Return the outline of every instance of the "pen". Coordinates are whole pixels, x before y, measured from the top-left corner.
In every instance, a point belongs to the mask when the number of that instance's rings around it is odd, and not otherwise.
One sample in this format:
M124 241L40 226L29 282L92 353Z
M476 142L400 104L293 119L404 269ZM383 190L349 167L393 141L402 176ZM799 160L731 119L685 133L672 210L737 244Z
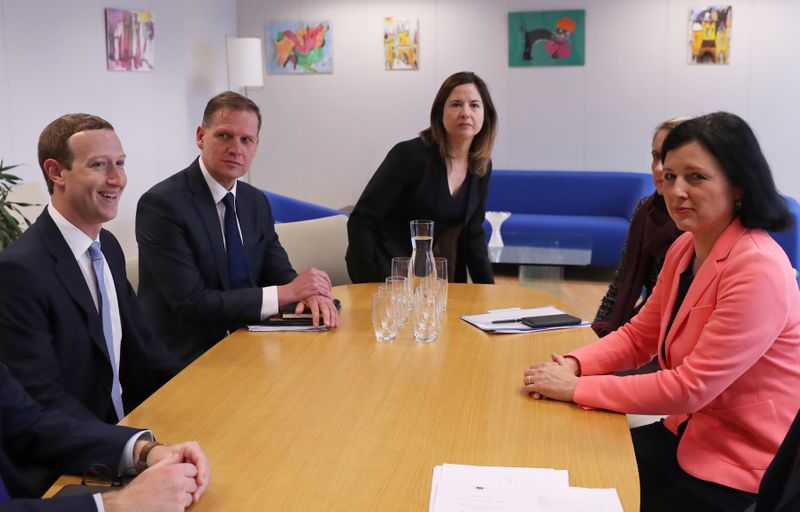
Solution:
M522 322L520 321L523 319L512 319L514 318L510 319L497 320L490 322L493 324L512 323Z

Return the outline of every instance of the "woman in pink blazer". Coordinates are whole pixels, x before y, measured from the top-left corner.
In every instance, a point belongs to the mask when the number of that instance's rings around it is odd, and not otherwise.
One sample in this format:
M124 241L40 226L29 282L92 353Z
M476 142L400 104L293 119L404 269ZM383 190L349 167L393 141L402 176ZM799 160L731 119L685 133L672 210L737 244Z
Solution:
M736 115L718 112L689 120L676 127L664 141L664 196L669 214L683 233L669 250L652 296L631 322L596 342L564 356L553 354L553 362L538 364L523 373L525 388L533 397L572 401L585 407L641 414L669 414L665 421L631 430L640 476L642 510L742 510L755 500L759 483L800 406L800 291L786 254L764 230L784 230L791 222L790 212L776 190L768 164L750 127ZM640 366L657 355L660 369L656 373L618 377L609 373Z

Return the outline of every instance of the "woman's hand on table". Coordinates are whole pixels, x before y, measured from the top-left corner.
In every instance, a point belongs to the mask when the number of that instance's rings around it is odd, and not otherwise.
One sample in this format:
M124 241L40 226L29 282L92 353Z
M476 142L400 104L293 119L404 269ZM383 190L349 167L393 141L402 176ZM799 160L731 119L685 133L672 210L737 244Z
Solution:
M537 399L547 398L569 402L573 401L574 393L579 377L579 362L574 358L570 357L566 358L558 354L551 354L552 362L540 363L534 365L524 372L523 377L524 388L532 398Z

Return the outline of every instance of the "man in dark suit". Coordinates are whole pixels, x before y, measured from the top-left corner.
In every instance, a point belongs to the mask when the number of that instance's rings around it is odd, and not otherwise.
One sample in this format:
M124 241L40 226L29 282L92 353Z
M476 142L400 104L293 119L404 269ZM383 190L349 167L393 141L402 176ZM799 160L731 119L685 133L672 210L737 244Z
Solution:
M182 510L198 500L210 483L210 469L205 455L195 441L166 447L153 441L151 432L125 427L105 424L96 420L79 420L59 410L46 409L32 399L11 375L6 367L0 363L0 509L4 511L95 511L101 504L106 512L121 510L151 511ZM118 474L130 467L141 474L120 490L101 494L83 494L44 500L22 499L33 497L28 488L26 478L17 471L10 459L25 458L34 463L44 465L59 472L80 474L93 464L102 464Z
M114 424L178 371L179 364L162 343L152 338L140 312L125 274L123 253L116 239L101 226L116 216L120 198L126 184L123 149L113 127L100 117L84 114L69 114L54 121L40 134L39 159L51 196L51 202L33 225L0 255L0 357L35 400L48 407L55 407L81 419L97 418Z
M202 154L190 166L151 188L139 201L136 218L136 234L139 247L140 279L139 294L140 304L151 320L159 337L188 364L233 330L248 323L256 323L277 312L280 306L296 303L298 312L308 307L316 325L320 319L328 326L335 327L338 316L331 297L331 283L326 273L312 268L298 275L293 270L274 230L274 221L268 201L261 191L237 179L248 171L258 145L262 116L254 102L236 93L226 92L213 97L206 106L201 126L197 127L196 140Z

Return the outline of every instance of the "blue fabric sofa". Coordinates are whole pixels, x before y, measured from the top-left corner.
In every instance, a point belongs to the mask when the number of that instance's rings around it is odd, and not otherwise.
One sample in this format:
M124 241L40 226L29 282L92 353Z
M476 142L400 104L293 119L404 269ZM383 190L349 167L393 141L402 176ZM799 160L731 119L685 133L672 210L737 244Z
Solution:
M314 219L328 217L335 215L342 215L340 211L330 208L276 193L262 189L270 204L276 223L294 222Z
M634 207L641 198L652 193L654 189L650 173L565 171L527 171L495 170L491 177L486 211L508 211L513 214L502 224L501 233L506 244L525 245L532 235L560 236L566 238L577 235L591 237L592 243L591 265L615 267L618 263ZM800 269L800 203L793 198L784 196L795 221L794 227L787 231L769 234L781 245L795 269ZM484 222L487 240L492 228Z
M617 266L630 223L633 208L641 198L654 192L650 173L574 171L534 171L494 170L490 179L486 211L508 211L513 214L502 224L501 233L506 244L524 245L531 234L553 236L587 236L591 238L592 252L591 265L611 267ZM488 238L491 228L486 221L484 225Z
M788 206L794 218L794 225L791 229L781 232L770 232L770 235L779 243L786 253L792 265L796 269L800 269L800 233L798 224L800 221L800 204L793 198L784 195ZM800 276L797 281L800 283Z

